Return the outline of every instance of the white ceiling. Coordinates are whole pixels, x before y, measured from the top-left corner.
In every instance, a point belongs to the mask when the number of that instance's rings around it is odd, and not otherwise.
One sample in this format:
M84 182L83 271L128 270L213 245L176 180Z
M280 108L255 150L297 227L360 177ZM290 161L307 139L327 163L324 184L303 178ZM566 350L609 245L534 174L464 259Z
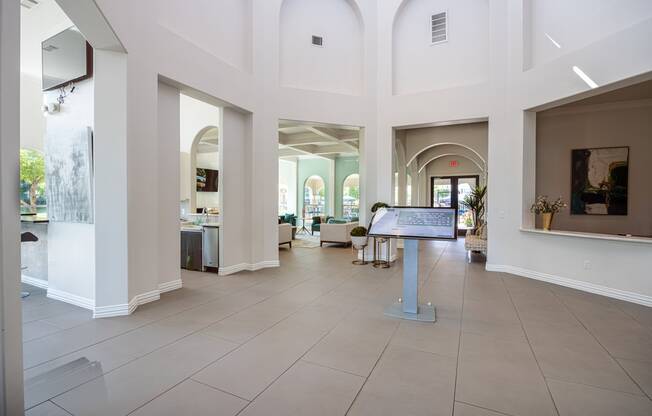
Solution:
M359 155L360 128L356 127L335 125L329 125L317 123L304 123L284 120L279 123L278 133L279 153L280 158L306 158L319 157L329 159L345 156L355 156Z

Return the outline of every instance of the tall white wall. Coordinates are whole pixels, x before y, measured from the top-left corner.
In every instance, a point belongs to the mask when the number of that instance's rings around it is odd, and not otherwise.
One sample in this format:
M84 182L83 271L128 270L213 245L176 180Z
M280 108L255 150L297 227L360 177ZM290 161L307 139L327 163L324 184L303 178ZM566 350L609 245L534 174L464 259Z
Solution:
M407 94L482 83L488 81L489 47L489 0L405 0L396 14L393 31L393 93L398 94ZM448 41L437 44L431 44L431 15L441 12L448 12Z
M251 55L252 45L251 31L252 25L252 0L195 0L191 3L174 0L157 0L151 2L151 10L156 16L158 23L183 39L188 41L232 66L240 70L250 72L252 59Z
M346 0L284 0L281 10L279 30L280 34L280 84L289 87L356 95L362 94L364 50L362 37L363 33L362 22L354 1ZM324 40L322 48L311 44L313 35L322 36Z

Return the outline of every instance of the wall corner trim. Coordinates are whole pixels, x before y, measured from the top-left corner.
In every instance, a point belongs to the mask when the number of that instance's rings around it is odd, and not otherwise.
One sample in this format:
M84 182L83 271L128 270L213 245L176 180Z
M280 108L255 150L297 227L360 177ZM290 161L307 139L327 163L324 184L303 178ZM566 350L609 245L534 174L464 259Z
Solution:
M515 266L486 263L486 271L502 272L529 278L579 290L599 295L647 306L652 308L652 296L611 288L604 286L540 272Z
M279 260L268 260L255 263L242 263L230 266L220 267L219 271L219 275L222 276L233 274L242 271L254 271L266 268L271 268L281 266Z
M159 284L159 290L160 294L168 292L174 290L182 288L183 284L181 279L177 279L175 280Z
M161 294L174 290L182 288L182 279L177 279L172 281L166 282L159 285L158 289L157 289L134 296L127 304L121 304L97 307L93 308L93 318L102 318L131 315L136 310L138 306L151 302L159 300Z

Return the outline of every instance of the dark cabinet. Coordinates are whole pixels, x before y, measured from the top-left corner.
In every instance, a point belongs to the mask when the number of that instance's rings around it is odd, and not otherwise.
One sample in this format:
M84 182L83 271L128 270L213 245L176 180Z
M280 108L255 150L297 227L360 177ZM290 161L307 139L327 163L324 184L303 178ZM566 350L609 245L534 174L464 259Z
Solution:
M182 269L202 271L202 232L186 231L181 231L181 248L180 265Z

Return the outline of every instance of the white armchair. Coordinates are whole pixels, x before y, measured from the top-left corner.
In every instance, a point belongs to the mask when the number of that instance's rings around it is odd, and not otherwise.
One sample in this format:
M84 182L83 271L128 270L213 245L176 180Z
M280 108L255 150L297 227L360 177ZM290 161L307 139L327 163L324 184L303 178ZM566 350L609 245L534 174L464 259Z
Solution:
M320 229L320 246L323 246L323 243L333 243L349 245L351 244L351 238L350 233L352 229L358 226L358 222L349 222L341 224L331 223L321 224Z
M289 244L290 249L292 246L292 227L290 224L286 223L281 223L283 224L278 224L279 236L279 245L285 244Z

